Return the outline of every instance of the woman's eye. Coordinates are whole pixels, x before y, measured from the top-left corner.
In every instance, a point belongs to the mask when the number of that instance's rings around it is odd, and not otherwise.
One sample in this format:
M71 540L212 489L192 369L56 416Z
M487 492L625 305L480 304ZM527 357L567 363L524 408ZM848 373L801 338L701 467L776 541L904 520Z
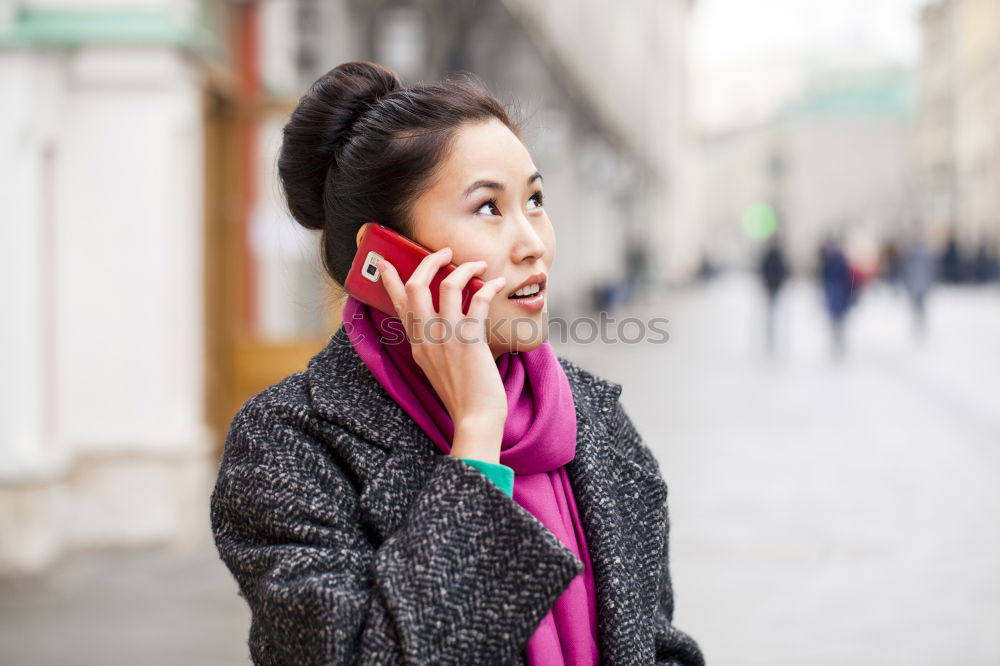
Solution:
M477 214L484 213L490 215L501 215L497 203L498 203L496 199L492 199L483 203L476 211ZM531 196L528 203L528 209L534 209L541 208L543 204L543 196L541 192L537 192Z
M487 214L494 215L499 215L500 213L495 199L492 199L486 202L485 202L478 208L476 212L477 214L481 212L485 209L489 209Z

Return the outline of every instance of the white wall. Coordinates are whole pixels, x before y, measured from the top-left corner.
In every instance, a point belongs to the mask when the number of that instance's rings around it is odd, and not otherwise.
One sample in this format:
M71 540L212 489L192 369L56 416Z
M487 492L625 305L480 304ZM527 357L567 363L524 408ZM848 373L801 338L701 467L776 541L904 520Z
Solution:
M43 49L0 52L0 88L6 94L0 117L0 176L7 189L0 243L0 291L5 312L0 342L0 538L0 570L39 569L67 548L123 543L184 542L202 526L211 447L203 417L202 202L200 87L197 70L178 49L149 47L128 49L94 46L71 50Z

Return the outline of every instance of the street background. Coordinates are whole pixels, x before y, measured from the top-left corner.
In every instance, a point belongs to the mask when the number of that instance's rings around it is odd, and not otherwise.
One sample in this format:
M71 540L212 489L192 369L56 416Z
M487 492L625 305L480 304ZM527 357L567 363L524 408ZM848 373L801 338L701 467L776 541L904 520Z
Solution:
M410 83L470 72L522 113L527 147L545 178L546 207L559 239L549 290L549 313L569 323L597 320L666 321L665 343L552 339L556 352L623 386L622 399L668 482L675 623L698 640L710 665L1000 665L1000 406L994 392L1000 371L1000 0L852 0L818 5L791 0L545 0L0 0L0 253L0 664L247 664L248 610L210 540L208 501L229 421L246 398L304 366L340 325L340 293L323 273L317 237L289 219L273 170L284 121L310 83L337 64L362 58L386 64Z

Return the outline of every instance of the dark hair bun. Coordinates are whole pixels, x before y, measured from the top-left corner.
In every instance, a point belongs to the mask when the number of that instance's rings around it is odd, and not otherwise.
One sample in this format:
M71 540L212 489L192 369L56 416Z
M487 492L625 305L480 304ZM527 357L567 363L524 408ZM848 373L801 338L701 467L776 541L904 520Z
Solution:
M325 222L324 189L330 170L336 168L337 157L351 136L352 129L360 116L384 96L402 87L402 82L392 70L373 62L349 62L340 65L318 79L300 100L283 131L283 142L278 162L278 171L291 213L298 222L309 229L322 230Z

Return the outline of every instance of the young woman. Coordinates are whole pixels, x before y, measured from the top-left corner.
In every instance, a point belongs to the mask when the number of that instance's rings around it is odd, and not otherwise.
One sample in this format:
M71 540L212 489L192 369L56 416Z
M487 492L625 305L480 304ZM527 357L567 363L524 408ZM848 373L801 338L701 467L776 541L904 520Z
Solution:
M673 599L668 563L667 489L655 460L617 400L622 388L554 355L543 325L549 273L557 244L543 205L542 179L505 108L478 85L455 80L405 87L393 72L371 62L341 64L312 85L285 126L278 168L290 209L299 223L322 232L323 260L332 279L343 285L364 224L375 220L434 250L404 284L392 265L383 261L380 275L397 311L392 318L348 296L341 327L305 369L251 397L232 421L210 509L216 545L253 613L248 647L256 664L703 664L698 644L672 625ZM452 261L459 266L441 285L437 312L428 285L438 269ZM460 292L473 275L485 281L463 316Z

